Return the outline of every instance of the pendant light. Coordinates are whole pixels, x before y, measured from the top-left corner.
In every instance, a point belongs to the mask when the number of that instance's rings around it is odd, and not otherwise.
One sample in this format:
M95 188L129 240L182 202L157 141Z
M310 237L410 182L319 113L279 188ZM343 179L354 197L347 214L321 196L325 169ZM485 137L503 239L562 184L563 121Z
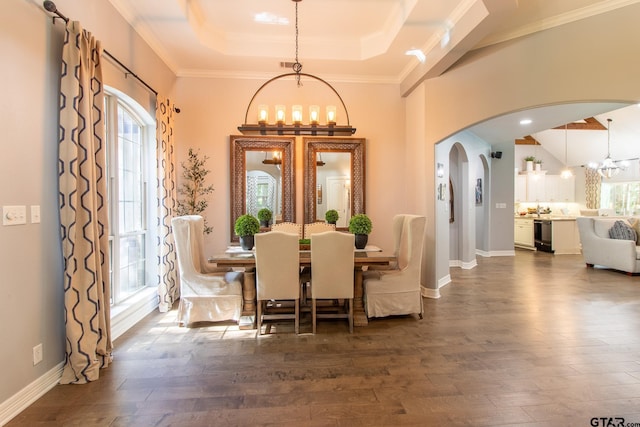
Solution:
M568 166L567 164L568 152L568 124L565 124L565 153L564 160L565 166L564 170L562 170L561 174L561 178L567 179L572 178L573 174L571 170Z
M243 134L278 135L318 135L335 136L339 135L350 136L356 132L356 128L352 127L349 121L349 115L343 99L334 87L326 81L314 75L302 72L302 65L299 61L298 54L299 41L298 22L298 4L303 0L292 0L295 4L295 61L292 65L292 72L282 74L272 78L263 84L254 94L250 100L245 113L244 123L237 128ZM249 123L249 114L254 100L261 90L273 82L286 77L294 77L297 86L302 87L302 77L315 80L323 84L332 91L342 106L347 124L338 124L336 105L326 105L326 111L325 124L321 124L320 105L312 105L308 107L309 112L308 121L303 116L303 106L297 104L292 106L291 124L287 124L286 115L286 105L275 105L275 119L274 123L269 123L269 106L265 104L258 105L257 123Z
M620 167L611 159L610 152L610 125L613 120L609 118L607 127L607 157L603 161L597 168L597 172L603 177L608 179L616 175L620 172Z

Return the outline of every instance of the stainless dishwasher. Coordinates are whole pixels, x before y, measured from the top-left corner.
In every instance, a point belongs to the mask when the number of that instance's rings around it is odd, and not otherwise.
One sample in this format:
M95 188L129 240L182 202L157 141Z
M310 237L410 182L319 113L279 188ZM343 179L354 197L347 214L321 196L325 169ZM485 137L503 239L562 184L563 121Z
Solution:
M552 220L546 220L534 219L534 240L535 246L537 250L546 252L553 253L552 244Z

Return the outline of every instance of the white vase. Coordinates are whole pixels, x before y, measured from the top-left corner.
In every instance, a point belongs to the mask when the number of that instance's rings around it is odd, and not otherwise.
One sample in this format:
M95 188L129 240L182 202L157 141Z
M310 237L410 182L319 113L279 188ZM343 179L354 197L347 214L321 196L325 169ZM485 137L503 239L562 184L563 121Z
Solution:
M526 171L529 172L533 171L533 161L526 161Z
M541 165L540 163L536 163L535 166L535 171L541 171Z

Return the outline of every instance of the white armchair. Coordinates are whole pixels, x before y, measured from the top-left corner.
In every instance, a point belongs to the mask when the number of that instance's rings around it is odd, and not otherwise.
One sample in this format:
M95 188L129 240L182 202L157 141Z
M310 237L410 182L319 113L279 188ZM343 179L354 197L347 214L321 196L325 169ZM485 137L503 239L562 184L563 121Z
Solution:
M625 218L597 217L590 216L588 217L578 217L577 220L584 262L590 267L597 265L626 272L630 274L640 273L640 246L638 246L636 241L615 239L609 237L609 230L617 221Z
M172 224L179 270L180 288L180 300L178 312L178 321L181 326L189 325L193 323L206 321L211 322L229 320L239 320L242 310L242 287L243 273L208 266L203 253L203 217L195 215L172 218Z
M400 315L416 313L422 318L423 312L423 305L421 293L421 266L426 218L424 216L406 215L403 224L403 228L397 254L398 270L380 271L371 271L366 274L363 281L364 285L365 308L368 317L384 317L392 315Z

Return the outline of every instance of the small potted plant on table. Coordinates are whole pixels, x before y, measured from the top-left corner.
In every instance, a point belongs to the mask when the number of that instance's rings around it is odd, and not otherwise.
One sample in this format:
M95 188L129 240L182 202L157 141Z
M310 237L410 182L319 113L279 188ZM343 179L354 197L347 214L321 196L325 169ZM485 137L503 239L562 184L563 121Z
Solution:
M259 232L260 228L259 222L256 218L249 214L246 214L241 216L236 220L234 228L235 233L239 236L241 247L245 250L251 250L254 245L254 235Z
M355 245L356 249L364 249L368 241L368 236L372 230L372 223L369 217L365 214L357 214L350 218L349 225L349 232L355 235Z
M332 224L336 224L339 218L339 215L337 211L333 209L329 209L325 214L325 219L327 223Z
M264 227L268 227L272 218L272 211L267 208L263 208L258 211L257 216L261 226Z

